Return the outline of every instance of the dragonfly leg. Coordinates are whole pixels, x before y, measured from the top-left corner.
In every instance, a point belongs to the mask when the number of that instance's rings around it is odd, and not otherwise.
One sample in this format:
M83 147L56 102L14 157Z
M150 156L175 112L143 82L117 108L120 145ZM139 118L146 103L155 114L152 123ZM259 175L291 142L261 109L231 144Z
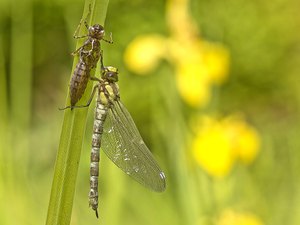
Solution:
M87 37L88 35L79 36L78 34L81 26L83 21L85 26L88 30L89 27L87 21L88 17L89 18L91 14L91 4L89 4L89 11L85 19L82 18L80 21L80 22L77 27L73 36L73 38L77 39Z
M100 70L101 72L101 76L103 76L105 72L105 69L103 61L103 50L101 50L100 55L100 62L101 66Z
M77 55L80 51L82 47L80 47L73 52L70 54L73 56Z
M113 44L112 33L110 33L110 40L102 39L104 41L108 43Z
M70 54L73 56L77 55L79 52L84 53L90 53L90 51L85 51L83 50L84 48L88 43L86 43L84 44L73 52ZM86 37L89 35L84 36Z
M76 36L74 34L73 38L78 39L84 38L89 36L88 35Z
M59 108L59 110L64 110L70 108L72 110L74 108L84 108L89 106L90 105L93 98L98 88L98 85L96 85L93 89L92 93L86 105L74 106L67 106L63 108Z
M101 79L98 78L94 76L90 76L90 80L95 81L101 82Z
M78 39L87 37L89 35L83 35L79 36L79 34L78 36L79 32L82 22L83 19L81 19L81 20L77 27L73 36L74 39ZM87 22L85 21L87 20L84 20L85 26Z

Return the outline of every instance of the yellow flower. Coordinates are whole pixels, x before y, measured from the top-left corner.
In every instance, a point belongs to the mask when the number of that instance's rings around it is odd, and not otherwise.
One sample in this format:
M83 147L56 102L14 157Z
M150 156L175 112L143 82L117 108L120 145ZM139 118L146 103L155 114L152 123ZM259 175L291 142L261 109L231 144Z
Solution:
M207 172L213 176L218 177L224 177L230 172L234 162L235 157L234 156L231 147L231 143L223 129L222 125L216 121L211 119L205 122L204 126L201 128L196 137L192 147L195 159Z
M155 34L140 36L133 40L126 49L124 56L124 60L129 69L140 75L146 74L151 72L155 69L162 58L166 59L172 64L175 69L176 83L181 96L186 103L193 107L202 107L209 103L211 96L211 91L212 85L219 85L227 78L229 67L229 54L226 48L218 44L210 43L202 40L195 22L190 16L188 8L189 0L168 0L166 7L166 17L170 32L170 37L165 37Z
M258 153L260 145L259 135L254 128L249 125L239 117L235 116L232 116L219 121L212 119L206 119L201 125L197 125L195 138L193 142L192 150L195 159L198 164L211 175L217 177L227 176L236 161L240 161L245 164L251 163L256 157Z
M256 216L250 213L238 213L231 210L227 210L223 212L221 216L217 222L217 225L263 225L263 222Z
M138 74L143 75L152 72L156 68L159 61L166 51L165 46L165 38L159 35L149 35L136 37L129 45L126 50L124 56L124 60L127 66L133 71Z
M198 36L199 32L195 22L190 15L190 13L188 9L189 7L189 0L169 0L166 4L166 20L172 36L175 36L176 38L185 42L190 42L192 37Z
M233 144L233 152L234 150L236 156L242 163L246 164L250 164L256 157L258 153L260 146L260 139L258 134L256 130L248 124L239 116L232 116L224 120L224 125L226 128Z
M203 45L203 58L204 64L213 82L214 83L219 85L224 81L228 74L229 68L229 54L228 50L219 44L213 44L208 42L204 42Z
M241 133L241 137L238 142L237 154L241 161L246 164L250 164L256 157L257 156L260 144L260 140L258 135L256 131L253 129L249 128L245 130L244 130L242 135Z
M201 41L197 39L192 41L190 40L181 40L176 37L172 36L171 37L167 39L167 45L168 53L166 57L170 62L172 64L176 67L177 66L181 66L188 63L193 64L197 64L202 63L203 59L202 53L201 48L202 50L202 43Z
M178 66L176 70L176 82L178 90L183 99L190 105L194 107L204 106L209 102L210 98L209 81L207 72L203 66L192 63L190 64L183 65L180 67Z
M199 39L183 42L174 38L167 39L169 55L167 53L166 58L174 65L175 69L177 86L180 94L185 101L185 102L194 107L203 107L210 101L211 93L211 86L215 84L220 84L226 77L228 73L229 55L226 49L216 44L210 44L203 42Z

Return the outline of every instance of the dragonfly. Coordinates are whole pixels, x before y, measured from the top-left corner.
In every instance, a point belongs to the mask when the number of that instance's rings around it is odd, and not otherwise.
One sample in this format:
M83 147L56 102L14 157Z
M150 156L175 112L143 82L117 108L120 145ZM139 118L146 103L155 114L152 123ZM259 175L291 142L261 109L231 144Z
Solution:
M101 56L101 77L98 82L94 87L91 96L86 105L82 106L75 106L75 108L85 107L89 106L95 94L97 94L92 140L90 171L90 181L89 204L96 214L98 219L98 181L99 173L100 147L106 154L111 161L125 173L144 186L155 192L163 192L166 187L166 178L164 173L161 169L143 140L130 114L123 104L120 100L118 81L118 69L111 66L103 67L103 53Z
M80 100L86 88L89 79L95 80L95 77L91 77L90 74L91 69L95 68L100 57L101 53L101 48L100 41L102 40L111 44L113 43L112 34L110 34L110 40L105 40L105 31L103 26L99 24L94 24L96 25L89 26L86 19L90 16L91 10L91 5L87 16L84 21L84 24L88 32L87 34L82 36L77 36L82 23L82 19L80 22L73 36L76 39L87 38L82 46L75 50L72 54L74 56L79 55L79 60L73 73L70 83L70 104L72 109L75 104Z

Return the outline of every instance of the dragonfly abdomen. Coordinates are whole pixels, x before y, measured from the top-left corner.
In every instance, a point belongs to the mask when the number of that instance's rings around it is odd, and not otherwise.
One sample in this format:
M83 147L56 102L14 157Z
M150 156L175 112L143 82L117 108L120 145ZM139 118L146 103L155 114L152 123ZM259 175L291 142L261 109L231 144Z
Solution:
M92 208L92 209L96 211L96 216L97 214L98 202L98 184L99 168L100 154L101 138L103 131L103 125L106 118L107 112L107 107L102 104L98 101L97 104L95 112L95 116L93 132L92 141L91 161L90 170L90 187L89 200L89 204Z
M89 76L89 71L90 71L86 64L82 61L79 61L74 71L70 84L70 92L71 108L73 107L82 96L86 88L88 82Z

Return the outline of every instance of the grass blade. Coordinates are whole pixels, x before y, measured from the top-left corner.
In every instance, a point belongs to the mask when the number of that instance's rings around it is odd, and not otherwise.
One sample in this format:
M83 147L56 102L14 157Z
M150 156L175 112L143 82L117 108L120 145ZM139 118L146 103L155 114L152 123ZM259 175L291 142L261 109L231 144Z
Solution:
M47 217L46 225L65 225L70 224L75 188L77 175L81 152L87 115L87 108L82 108L84 109L65 110L63 123L58 152L56 160L55 169ZM103 25L108 5L109 0L89 0L85 2L83 17L86 17L89 9L89 4L91 7L91 13L90 24L98 23ZM92 83L90 81L84 95L77 105L85 104L90 95L92 87ZM73 71L78 61L78 57L74 57L72 72ZM76 49L82 45L83 40L78 40ZM68 96L66 104L67 106L70 101ZM92 70L90 75L94 75L95 70Z

